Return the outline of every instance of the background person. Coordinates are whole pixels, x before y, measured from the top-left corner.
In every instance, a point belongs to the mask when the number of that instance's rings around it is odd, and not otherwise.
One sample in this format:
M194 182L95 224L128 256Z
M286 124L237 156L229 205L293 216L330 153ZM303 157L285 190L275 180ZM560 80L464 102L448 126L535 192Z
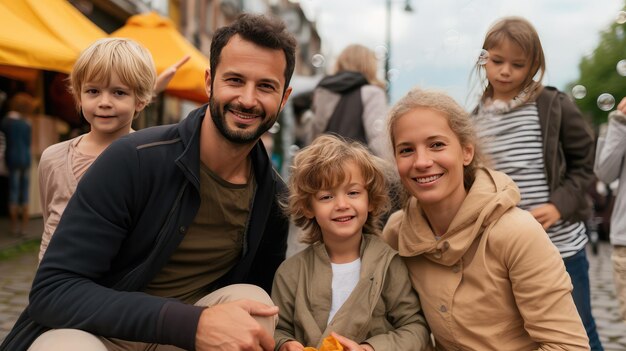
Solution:
M376 155L381 157L388 156L385 129L385 119L387 111L387 101L383 83L377 79L378 65L377 60L373 51L361 45L353 44L345 48L338 57L335 67L335 73L321 80L314 92L311 108L314 114L310 124L310 136L309 143L319 135L323 133L333 133L363 143Z
M2 129L5 135L6 141L5 159L8 170L9 178L9 205L10 231L13 235L22 236L29 219L29 197L31 154L31 127L26 118L34 113L39 105L39 101L33 98L30 94L23 92L19 92L10 98L8 104L9 109L5 117L2 122Z
M626 216L626 171L626 126L626 98L623 98L616 111L611 112L609 116L608 127L605 132L600 134L597 145L595 165L594 170L599 179L608 185L615 180L619 180L615 203L611 214L610 239L612 246L611 258L613 265L613 274L617 297L620 303L620 314L626 323Z

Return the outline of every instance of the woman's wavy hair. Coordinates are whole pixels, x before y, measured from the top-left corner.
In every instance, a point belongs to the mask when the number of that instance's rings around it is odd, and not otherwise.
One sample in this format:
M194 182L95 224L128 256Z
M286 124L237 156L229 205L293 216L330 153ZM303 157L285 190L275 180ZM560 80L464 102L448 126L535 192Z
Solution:
M474 147L474 156L472 160L468 165L464 166L464 172L463 176L465 189L469 190L474 181L477 168L483 165L485 160L480 148L479 141L472 121L468 113L451 97L443 92L432 90L425 90L415 87L404 96L391 108L388 118L388 130L392 147L395 155L396 151L394 129L395 125L399 118L405 115L415 108L424 108L439 112L447 118L450 128L458 138L461 146L466 146L470 145ZM405 191L400 191L404 196L403 200L409 199ZM396 181L393 186L398 185Z

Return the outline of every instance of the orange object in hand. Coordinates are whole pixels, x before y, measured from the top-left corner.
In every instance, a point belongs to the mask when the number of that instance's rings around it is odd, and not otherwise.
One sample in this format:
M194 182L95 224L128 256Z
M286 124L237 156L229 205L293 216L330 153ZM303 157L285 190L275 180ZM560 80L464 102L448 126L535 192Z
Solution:
M323 339L322 344L322 345L319 350L313 347L306 347L305 346L304 351L343 351L343 346L331 335L330 335Z

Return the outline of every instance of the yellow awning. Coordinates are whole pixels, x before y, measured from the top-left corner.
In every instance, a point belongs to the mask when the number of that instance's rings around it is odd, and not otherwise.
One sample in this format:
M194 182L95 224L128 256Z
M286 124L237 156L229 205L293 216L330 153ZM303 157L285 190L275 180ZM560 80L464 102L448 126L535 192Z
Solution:
M3 28L0 32L0 65L49 70L54 71L69 73L76 58L76 51L48 33L29 23L8 7L4 5L7 0L0 1L0 22Z
M77 57L80 52L95 41L101 38L107 37L107 33L102 30L66 0L0 0L0 2L24 20L38 29L51 34L57 39L73 49Z
M155 13L154 12L131 16L124 26L109 35L113 37L124 37L134 39L149 49L153 56L158 74L187 55L191 55L191 59L179 69L165 91L171 95L201 103L208 101L205 89L204 73L209 65L209 59L205 56L182 36L175 27L172 21Z

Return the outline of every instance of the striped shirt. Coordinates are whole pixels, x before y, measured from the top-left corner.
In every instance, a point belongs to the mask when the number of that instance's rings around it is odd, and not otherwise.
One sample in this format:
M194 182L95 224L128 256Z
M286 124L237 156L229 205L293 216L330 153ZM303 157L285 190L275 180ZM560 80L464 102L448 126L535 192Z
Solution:
M502 113L479 112L475 117L477 132L481 140L483 149L490 159L492 167L509 175L516 183L520 189L521 197L519 207L525 210L529 210L549 202L550 190L548 186L544 163L542 137L536 103L528 103L516 109ZM547 230L547 234L558 249L563 259L571 256L583 249L588 240L585 226L582 221L571 223L563 220L559 220Z

